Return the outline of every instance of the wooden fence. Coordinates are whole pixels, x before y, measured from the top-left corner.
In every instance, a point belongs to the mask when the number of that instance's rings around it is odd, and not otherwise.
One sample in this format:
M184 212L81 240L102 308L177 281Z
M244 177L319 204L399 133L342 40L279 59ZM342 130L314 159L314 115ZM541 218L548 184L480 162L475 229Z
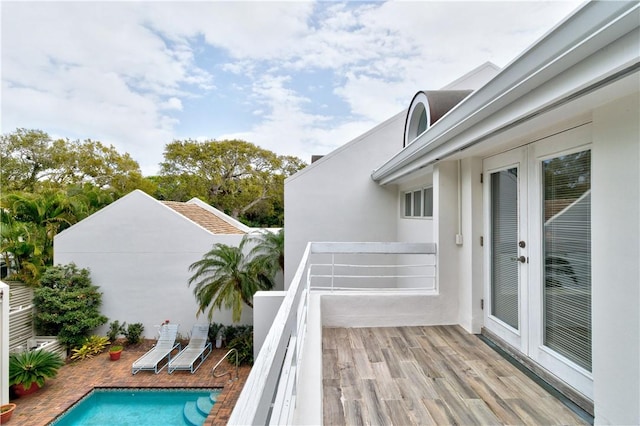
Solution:
M33 301L33 289L22 283L12 282L8 282L10 289L9 335L9 352L20 352L38 346L45 348L49 351L57 353L66 358L66 350L53 336L36 336L33 324L33 316L34 312Z
M26 349L26 344L28 339L32 339L35 335L33 327L33 290L22 283L8 282L10 289L9 337L9 347L10 351L18 351Z

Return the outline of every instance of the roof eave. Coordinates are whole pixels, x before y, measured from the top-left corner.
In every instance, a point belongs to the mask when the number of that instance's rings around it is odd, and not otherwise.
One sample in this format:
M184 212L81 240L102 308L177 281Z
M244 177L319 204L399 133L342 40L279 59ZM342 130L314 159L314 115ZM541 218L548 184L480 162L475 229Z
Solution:
M505 68L493 79L484 86L473 93L453 109L412 143L372 173L372 179L381 184L390 183L407 174L405 168L410 165L412 171L431 164L439 159L420 160L427 154L516 100L523 95L567 69L638 26L638 18L640 6L636 1L622 3L618 2L594 2L586 4L567 18Z

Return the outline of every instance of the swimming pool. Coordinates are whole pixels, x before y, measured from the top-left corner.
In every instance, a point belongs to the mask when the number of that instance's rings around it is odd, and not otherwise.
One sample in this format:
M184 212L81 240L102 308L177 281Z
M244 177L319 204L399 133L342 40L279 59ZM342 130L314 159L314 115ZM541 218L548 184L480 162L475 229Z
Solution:
M184 425L195 426L201 426L206 418L221 390L217 389L152 389L132 388L102 389L96 388L51 424L57 426L95 426L110 425L131 426Z

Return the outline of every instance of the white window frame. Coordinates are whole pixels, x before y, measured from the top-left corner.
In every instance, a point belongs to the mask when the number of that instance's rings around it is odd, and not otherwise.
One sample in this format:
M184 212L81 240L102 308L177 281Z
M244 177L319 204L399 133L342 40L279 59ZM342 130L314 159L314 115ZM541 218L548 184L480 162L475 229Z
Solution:
M429 185L422 187L416 188L402 192L401 205L401 216L404 218L414 219L425 218L429 219L433 217L433 185ZM430 190L431 208L431 214L425 214L425 201L428 189ZM416 209L416 193L420 193L419 213L415 215ZM407 214L407 196L410 196L410 205L409 214Z

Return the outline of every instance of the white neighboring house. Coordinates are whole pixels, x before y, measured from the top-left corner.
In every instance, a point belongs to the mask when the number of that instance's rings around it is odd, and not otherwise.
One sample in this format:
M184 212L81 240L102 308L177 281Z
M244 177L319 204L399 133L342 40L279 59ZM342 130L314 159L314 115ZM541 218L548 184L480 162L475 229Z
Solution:
M442 92L418 92L406 110L285 180L285 287L290 288L277 319L293 318L298 298L308 304L308 321L296 330L288 322L274 323L245 388L230 419L230 424L263 423L264 413L291 411L290 418L321 420L321 373L307 373L323 368L315 321L327 326L327 316L340 308L351 316L351 326L459 324L470 333L482 333L493 339L595 416L596 424L640 424L640 84L640 2L587 2L480 87L434 121L432 103ZM387 292L361 291L357 294L320 294L321 303L301 297L314 248L306 243L342 241L432 243L437 247L436 289L409 295L420 303L406 303L390 288ZM292 363L285 345L288 336L299 338ZM272 369L275 377L295 378L296 387L283 381L271 387ZM326 250L329 244L316 244L316 250ZM266 408L274 398L282 404Z
M186 336L195 322L208 322L206 313L196 317L198 307L191 287L187 285L190 276L189 265L198 260L217 243L237 246L244 235L257 230L248 227L196 198L185 203L159 201L139 190L135 190L57 235L54 240L54 265L74 263L79 267L90 269L92 282L99 287L103 295L102 313L108 317L110 322L116 320L143 324L145 337L156 338L159 324L166 320L180 324L180 333ZM223 310L214 314L213 321L226 324L232 324L230 311ZM241 323L250 324L252 320L251 308L244 306ZM107 326L102 326L101 331L106 332Z
M408 131L417 132L420 122L408 123L406 109L365 133L325 156L286 179L285 184L285 288L291 280L307 243L311 241L386 241L429 242L433 241L432 227L424 225L433 219L429 216L418 222L402 220L398 214L398 194L396 188L379 185L370 178L374 169L402 150L402 135ZM499 72L499 68L488 61L445 87L444 96L439 97L431 109L431 120L438 118L445 108L451 108L465 96L491 79ZM418 100L425 96L424 90L415 95ZM431 181L420 183L430 187Z

